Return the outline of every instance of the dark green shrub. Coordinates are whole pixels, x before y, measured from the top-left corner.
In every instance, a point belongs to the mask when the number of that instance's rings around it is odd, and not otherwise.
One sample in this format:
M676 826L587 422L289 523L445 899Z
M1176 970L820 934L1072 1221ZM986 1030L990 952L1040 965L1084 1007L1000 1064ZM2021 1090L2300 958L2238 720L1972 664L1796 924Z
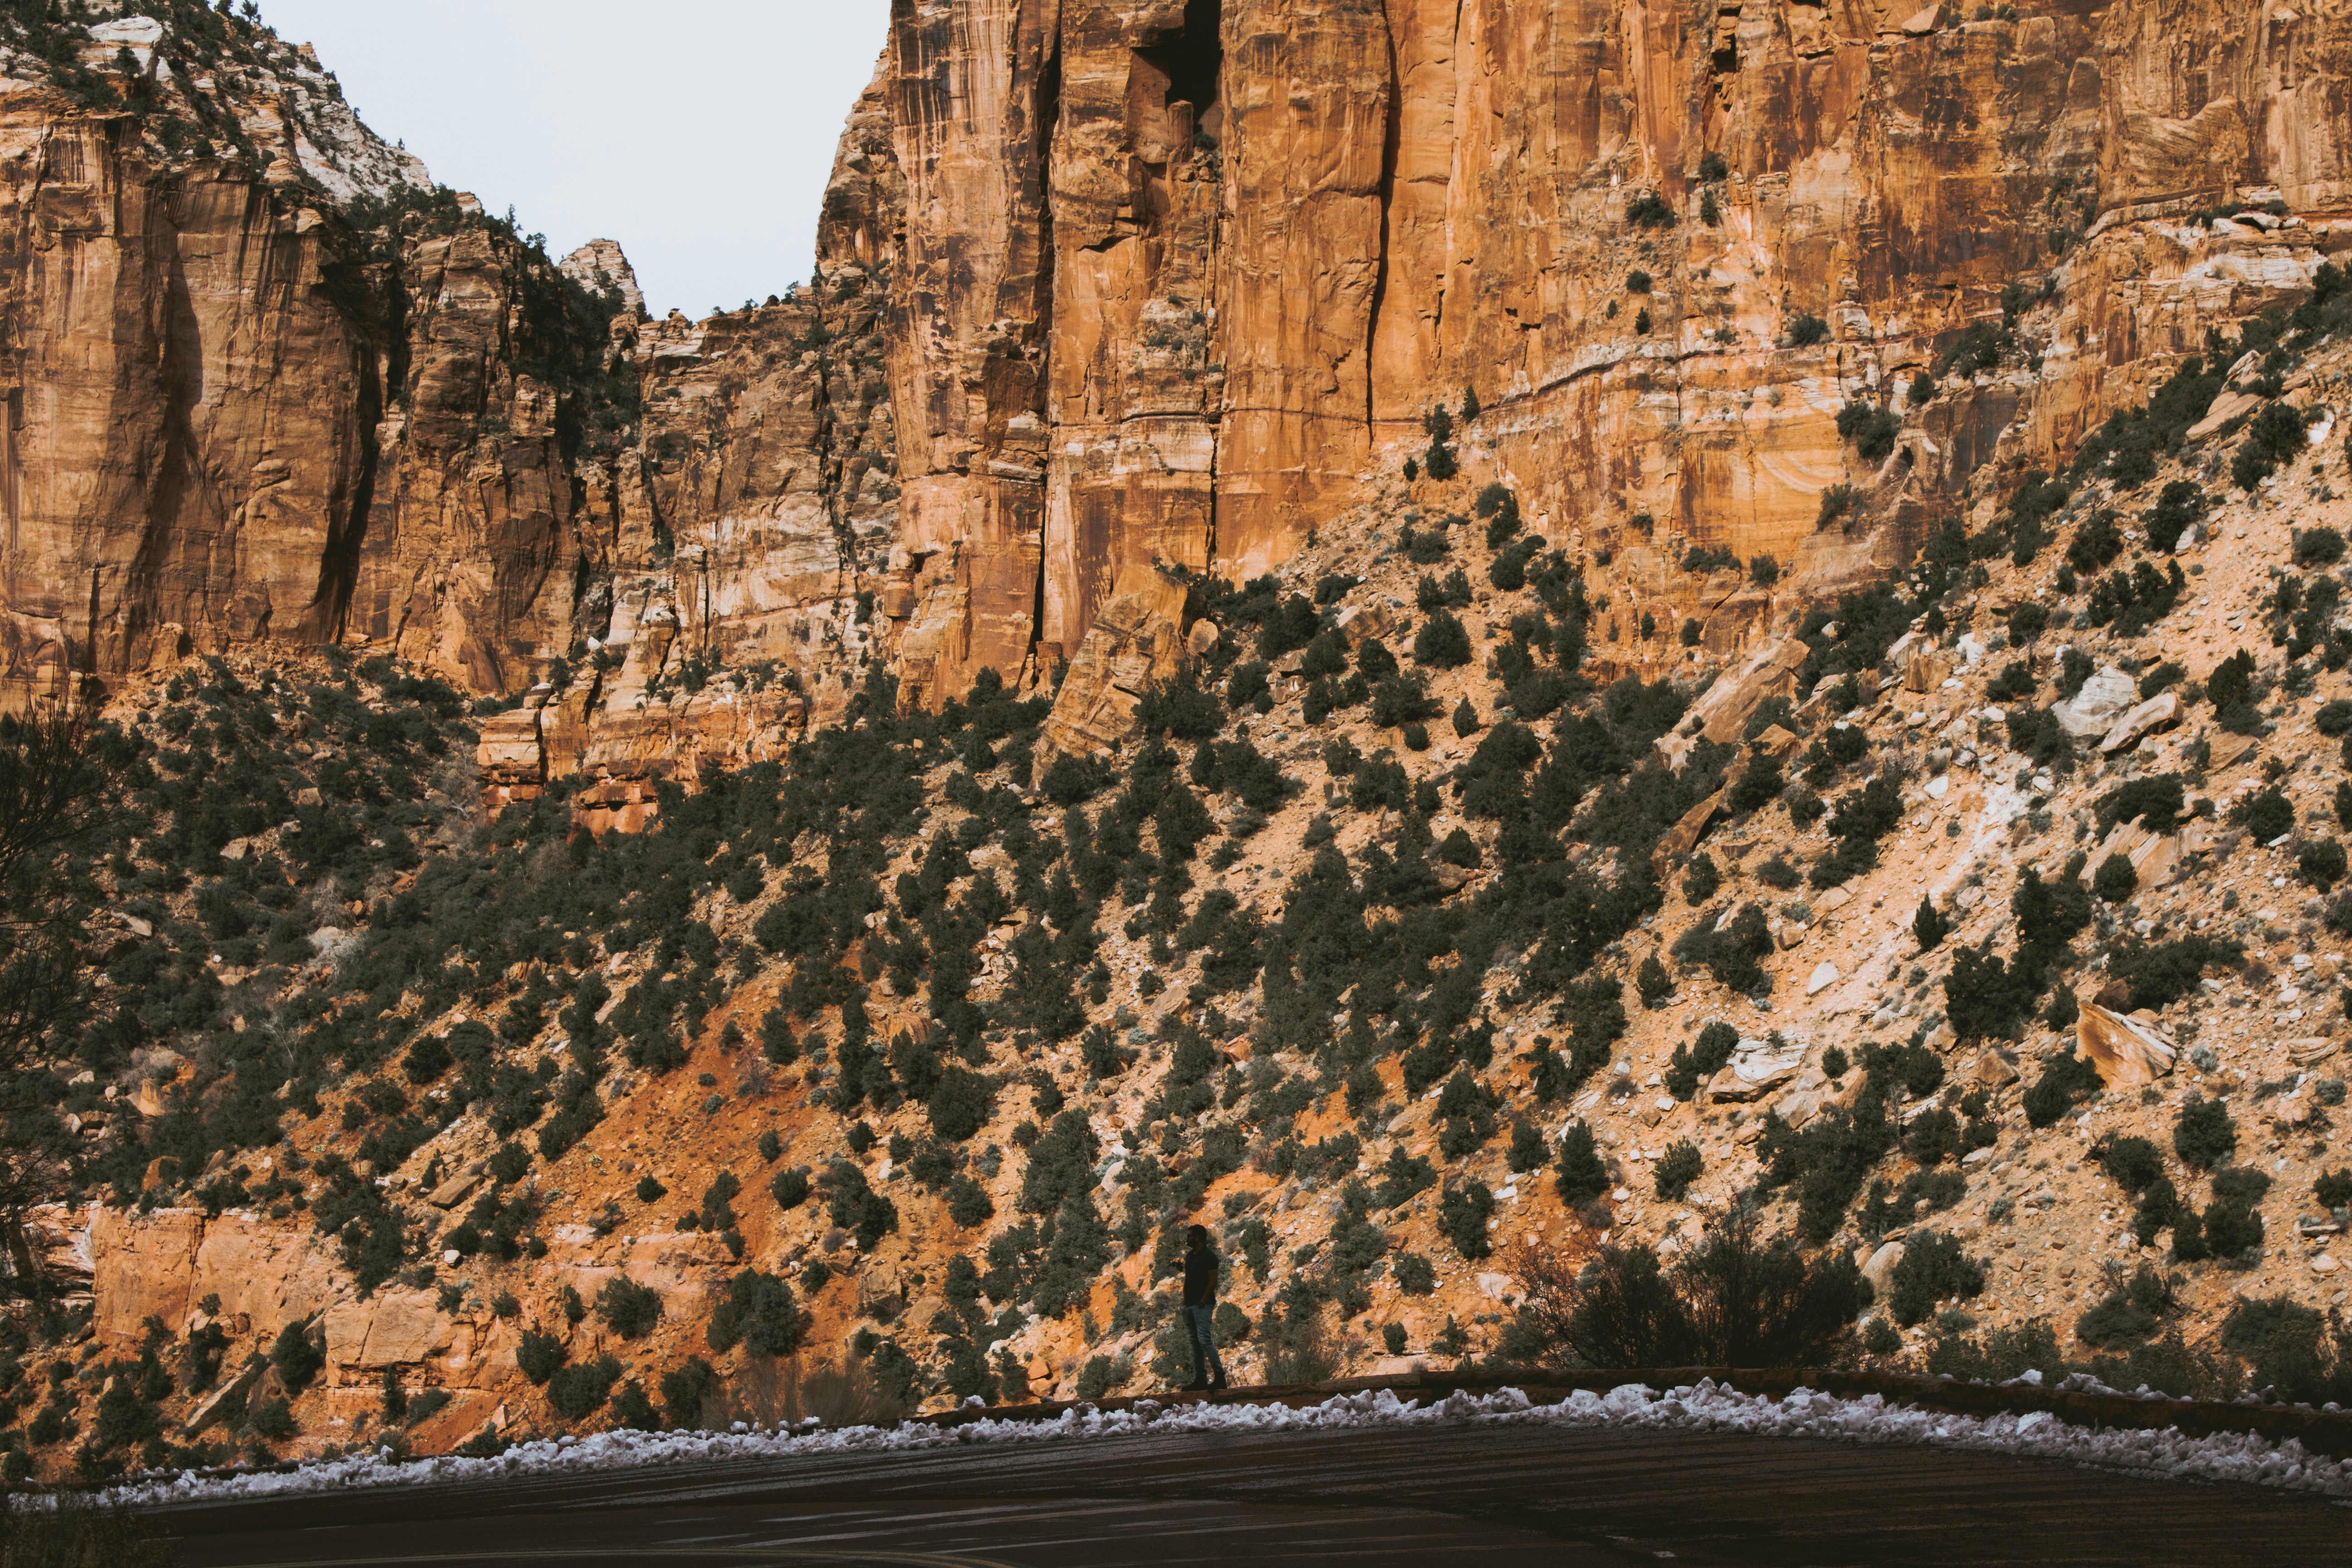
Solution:
M427 1036L417 1040L402 1058L403 1073L411 1083L421 1086L434 1081L454 1065L454 1058L445 1037Z
M788 1280L748 1268L735 1276L725 1297L715 1310L706 1334L712 1349L722 1353L740 1343L751 1355L788 1356L800 1348L810 1327L810 1317L800 1310Z
M2237 1138L2234 1123L2223 1101L2200 1098L2185 1105L2175 1123L2174 1149L2185 1163L2195 1169L2210 1169L2226 1162L2236 1149Z
M973 1136L993 1113L995 1087L991 1080L957 1064L943 1068L925 1103L935 1134L951 1142L961 1142Z
M2103 572L2121 553L2125 542L2113 509L2101 508L2093 511L2077 530L2069 544L2066 554L2067 563L2077 572L2088 576Z
M1481 490L1473 506L1474 514L1487 524L1484 539L1488 549L1497 549L1519 531L1522 520L1517 497L1501 483L1490 483Z
M1385 1208L1395 1208L1436 1183L1435 1169L1425 1157L1409 1154L1402 1147L1392 1148L1390 1157L1381 1168L1381 1176L1372 1194L1374 1205Z
M2101 863L2093 879L2093 891L2101 900L2110 903L2122 903L2134 896L2138 887L2137 871L2128 857L2119 852L2111 854Z
M1913 923L1914 932L1922 952L1931 951L1940 944L1951 929L1950 922L1935 908L1932 894L1924 894L1915 916Z
M1706 1237L1677 1264L1673 1278L1692 1330L1694 1352L1708 1365L1819 1364L1836 1359L1851 1337L1853 1321L1872 1300L1873 1292L1851 1258L1835 1252L1808 1259L1788 1237L1765 1243L1758 1234L1754 1210L1739 1206L1709 1228Z
M1810 314L1801 314L1790 326L1790 341L1791 345L1797 347L1815 346L1827 342L1831 334L1829 324L1821 317Z
M1849 1257L1832 1255L1810 1260L1785 1237L1767 1244L1757 1235L1753 1211L1742 1207L1709 1227L1705 1240L1685 1254L1669 1276L1648 1247L1601 1247L1567 1294L1566 1313L1549 1308L1538 1314L1550 1340L1587 1366L1652 1366L1663 1364L1817 1364L1834 1360L1850 1339L1853 1319L1871 1302L1871 1289Z
M2178 1298L2171 1282L2150 1264L2141 1263L2129 1281L2116 1280L2107 1295L2079 1317L2075 1330L2077 1341L2098 1348L2146 1341L2161 1328L2163 1319L2178 1307Z
M1610 1189L1605 1168L1598 1153L1596 1139L1585 1120L1578 1119L1561 1137L1555 1158L1556 1171L1555 1188L1563 1204L1572 1208L1588 1204Z
M2095 1148L2093 1153L2104 1169L2126 1192L2137 1195L2164 1174L2161 1154L2155 1144L2146 1138L2128 1136L2106 1141Z
M1473 655L1467 633L1461 621L1449 611L1441 609L1428 616L1415 634L1412 653L1416 663L1434 668L1453 668L1467 664Z
M1665 1085L1675 1098L1686 1101L1693 1099L1700 1083L1727 1067L1736 1051L1738 1039L1737 1029L1719 1020L1707 1023L1692 1044L1678 1044L1664 1075Z
M1832 1107L1798 1129L1791 1129L1774 1114L1767 1117L1761 1151L1768 1166L1761 1184L1768 1190L1795 1185L1798 1191L1800 1236L1810 1244L1822 1245L1836 1233L1855 1197L1861 1194L1872 1167L1895 1147L1899 1130L1887 1103L1888 1089L1874 1072L1851 1110Z
M1966 1257L1958 1238L1938 1231L1916 1231L1906 1240L1904 1255L1895 1268L1888 1310L1899 1323L1908 1328L1925 1319L1940 1300L1973 1298L1983 1290L1983 1267Z
M2250 423L2246 440L2232 458L2231 479L2237 489L2252 491L2284 463L2290 461L2309 445L2303 412L2280 400L2265 404Z
M2308 885L2325 892L2345 878L2347 868L2347 853L2342 844L2334 838L2304 842L2299 846L2297 855L2297 878Z
M2235 940L2191 936L2167 942L2144 944L2132 938L2120 939L2108 954L2107 973L2131 987L2126 1010L2160 1010L2195 991L2206 968L2237 963L2242 956L2242 949Z
M285 1442L299 1435L299 1427L291 1412L289 1401L281 1396L272 1395L255 1405L247 1412L247 1424L257 1436L271 1442Z
M1866 1237L1881 1237L1896 1228L1916 1223L1924 1215L1952 1207L1966 1194L1967 1178L1956 1170L1919 1169L1910 1172L1893 1188L1884 1179L1871 1181L1867 1196L1857 1217L1858 1229ZM1948 1123L1937 1130L1945 1135L1906 1140L1906 1143L1920 1142L1936 1144L1937 1148L1922 1152L1933 1154L1948 1152L1953 1142Z
M2030 1124L2037 1129L2049 1127L2063 1117L2079 1099L2098 1091L2102 1084L2094 1065L2068 1050L2052 1057L2041 1076L2025 1092L2021 1100Z
M269 1354L270 1360L288 1393L299 1394L325 1366L325 1352L312 1342L307 1325L289 1322L283 1327L273 1342Z
M1549 1145L1540 1131L1530 1121L1521 1119L1513 1122L1507 1160L1508 1167L1516 1175L1540 1169L1549 1159Z
M1988 700L1996 703L2010 703L2030 697L2036 689L2037 682L2026 662L2021 659L2009 662L1998 676L1987 684L1986 692Z
M1442 482L1452 479L1458 471L1458 462L1451 447L1443 437L1434 437L1421 459L1423 469L1432 480ZM1434 412L1441 417L1445 414L1442 407Z
M515 1357L518 1367L533 1385L544 1385L566 1360L568 1352L561 1339L533 1328L523 1331L519 1341Z
M2013 333L2005 326L1998 326L1989 321L1979 321L1965 329L1946 353L1940 367L1941 374L1970 378L1979 373L1999 370L2004 355L2015 347Z
M1428 1296L1433 1292L1435 1282L1434 1268L1425 1257L1410 1251L1400 1250L1392 1255L1391 1271L1400 1291L1410 1296Z
M2181 534L2199 521L2204 507L2204 495L2198 486L2187 480L2175 480L2166 485L2156 505L2144 516L2150 550L2168 552L2177 548Z
M1697 1145L1686 1139L1673 1143L1655 1165L1655 1186L1658 1196L1669 1202L1680 1202L1704 1171L1704 1159Z
M387 1365L383 1370L380 1386L380 1405L383 1417L387 1425L398 1424L406 1418L410 1403L397 1367Z
M652 1432L662 1430L662 1416L638 1381L631 1378L612 1399L614 1421L617 1429Z
M2352 1398L2352 1351L2344 1330L2315 1310L2282 1295L2264 1299L2241 1299L2223 1322L2221 1337L2224 1347L2249 1360L2254 1386L2282 1398L2308 1404L2342 1403Z
M1846 531L1851 532L1859 516L1858 497L1854 487L1844 484L1828 486L1820 494L1820 503L1815 522L1816 531L1825 530L1832 523L1843 519Z
M2177 1190L2168 1176L2158 1175L2142 1189L2134 1215L2134 1234L2141 1245L2150 1245L2160 1231L2186 1223L2193 1225L2195 1215L2181 1203Z
M1576 1282L1572 1310L1560 1332L1576 1359L1590 1366L1640 1367L1684 1364L1693 1358L1696 1337L1688 1312L1654 1251L1644 1244L1629 1249L1605 1244L1595 1253Z
M1663 1005L1672 997L1674 987L1673 978L1654 952L1645 957L1636 973L1636 988L1645 1007L1654 1010Z
M1751 812L1769 804L1779 797L1786 784L1779 758L1759 747L1754 751L1738 780L1731 786L1727 803L1734 812Z
M1841 409L1836 421L1839 437L1854 442L1858 457L1868 462L1881 462L1893 453L1900 429L1900 420L1891 410L1864 401L1849 401Z
M2211 1177L2212 1192L2218 1200L2249 1205L2258 1203L2271 1189L2273 1183L2269 1175L2254 1168L2243 1166L2231 1166L2214 1171Z
M2343 559L2346 552L2346 542L2342 534L2334 528L2322 525L2295 531L2294 543L2294 559L2296 565L2303 568L2332 565Z
M2260 1214L2248 1203L2218 1195L2201 1218L2201 1239L2204 1254L2223 1262L2235 1261L2260 1247L2264 1238L2264 1226ZM2182 1227L2176 1229L2176 1251L2186 1258L2189 1254L2180 1247Z
M570 1423L586 1419L605 1403L614 1384L621 1377L622 1366L616 1358L607 1353L593 1362L567 1366L557 1372L547 1384L547 1396L556 1415Z
M493 1180L502 1184L510 1184L521 1179L530 1171L530 1156L519 1143L509 1142L497 1148L486 1163L487 1168Z
M2206 686L2207 697L2221 727L2238 733L2258 732L2262 720L2253 704L2252 680L2257 669L2252 655L2242 648L2219 663L2209 676Z
M2187 814L2184 783L2179 774L2165 774L2134 780L2104 794L2095 804L2095 818L2102 833L2121 822L2141 821L2148 831L2160 834L2174 831Z
M1763 912L1753 904L1744 905L1731 920L1718 930L1717 922L1704 921L1675 941L1671 951L1675 959L1686 968L1705 965L1720 984L1738 994L1748 994L1759 991L1769 979L1759 961L1773 951L1773 942Z
M2231 810L2232 818L2244 826L2252 838L2266 844L2285 837L2294 827L2295 816L2293 805L2281 789L2274 785L2242 798Z
M1066 809L1089 800L1104 787L1107 782L1106 772L1092 760L1064 752L1055 758L1038 784L1040 791L1056 805Z
M1933 1167L1949 1159L1957 1158L1962 1151L1959 1122L1951 1110L1937 1109L1922 1113L1911 1121L1903 1140L1904 1153L1923 1167Z
M1171 680L1150 688L1139 703L1137 710L1138 726L1147 734L1166 734L1177 740L1196 743L1217 733L1223 717L1222 705L1214 693L1202 687L1196 673L1188 667Z
M995 1213L993 1204L986 1190L970 1174L959 1174L949 1184L948 1208L950 1221L961 1228L971 1228L986 1223Z
M2019 953L2014 967L1990 952L1989 942L1980 948L1960 946L1956 950L1952 971L1944 983L1947 1017L1960 1038L1971 1040L2017 1037L2037 1004L2043 987L2026 953Z
M661 1294L650 1288L639 1285L620 1275L606 1282L596 1298L596 1310L608 1325L625 1341L641 1338L651 1331L664 1315Z
M1438 1216L1438 1227L1463 1258L1473 1261L1492 1254L1486 1228L1496 1208L1491 1188L1474 1177L1459 1184L1447 1187L1441 1195Z
M1673 207L1656 191L1644 191L1629 199L1625 211L1626 223L1635 227L1645 230L1670 229L1677 226L1678 218Z

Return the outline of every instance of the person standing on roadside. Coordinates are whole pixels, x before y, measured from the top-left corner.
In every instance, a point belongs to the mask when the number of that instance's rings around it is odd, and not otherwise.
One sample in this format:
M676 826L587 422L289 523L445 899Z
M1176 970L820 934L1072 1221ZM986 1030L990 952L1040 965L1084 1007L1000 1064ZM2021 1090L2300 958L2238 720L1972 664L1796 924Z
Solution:
M1214 1313L1221 1262L1210 1245L1209 1232L1202 1225L1189 1226L1184 1261L1182 1310L1193 1350L1194 1378L1185 1391L1216 1391L1226 1387L1226 1377L1215 1346Z

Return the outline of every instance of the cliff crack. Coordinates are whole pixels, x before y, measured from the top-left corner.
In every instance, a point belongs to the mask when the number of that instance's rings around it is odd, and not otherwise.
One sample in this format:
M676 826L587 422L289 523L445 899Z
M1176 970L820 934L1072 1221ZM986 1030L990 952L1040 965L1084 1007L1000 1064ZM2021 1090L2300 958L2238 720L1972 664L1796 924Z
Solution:
M1402 103L1394 26L1385 0L1381 2L1382 26L1387 52L1388 89L1379 193L1381 214L1380 242L1367 328L1366 356L1365 421L1368 441L1375 428L1378 392L1378 363L1377 344L1389 281L1391 257L1395 242L1391 226L1396 175L1401 157Z

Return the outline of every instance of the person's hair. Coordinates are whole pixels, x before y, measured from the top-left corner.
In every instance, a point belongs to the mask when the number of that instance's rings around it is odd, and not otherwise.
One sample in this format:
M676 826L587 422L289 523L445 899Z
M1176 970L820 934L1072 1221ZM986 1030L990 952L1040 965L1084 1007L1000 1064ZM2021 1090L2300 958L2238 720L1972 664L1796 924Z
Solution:
M1204 1226L1195 1224L1189 1227L1187 1233L1188 1247L1203 1247L1208 1243L1209 1234Z

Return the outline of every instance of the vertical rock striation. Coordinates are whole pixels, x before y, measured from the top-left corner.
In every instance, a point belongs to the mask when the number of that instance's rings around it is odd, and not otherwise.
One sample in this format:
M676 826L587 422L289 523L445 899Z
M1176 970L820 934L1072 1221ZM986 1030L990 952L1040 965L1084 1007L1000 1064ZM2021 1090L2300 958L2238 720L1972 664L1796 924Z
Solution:
M1067 653L1129 563L1263 569L1422 444L1425 411L1477 394L1472 450L1520 486L1545 531L1637 552L1697 545L1791 561L1831 585L1872 563L1869 544L1815 536L1822 491L1842 482L1881 490L1882 559L1899 558L1927 516L1960 506L1985 462L2046 460L2202 343L2203 331L2300 286L2319 251L2307 242L2256 268L2215 258L2169 220L2223 201L2277 194L2296 210L2335 204L2347 169L2330 99L2352 36L2331 19L2207 4L2021 5L1967 20L1960 6L1865 0L1577 0L1531 6L1477 0L910 0L895 10L886 95L908 193L892 350L912 549L961 553L959 659L1015 668L1031 640ZM1972 326L2016 316L2018 282L2043 302L2034 363L1973 379L1909 422L1897 459L1864 461L1834 423L1848 401L1886 402ZM1685 584L1692 608L1723 601Z

